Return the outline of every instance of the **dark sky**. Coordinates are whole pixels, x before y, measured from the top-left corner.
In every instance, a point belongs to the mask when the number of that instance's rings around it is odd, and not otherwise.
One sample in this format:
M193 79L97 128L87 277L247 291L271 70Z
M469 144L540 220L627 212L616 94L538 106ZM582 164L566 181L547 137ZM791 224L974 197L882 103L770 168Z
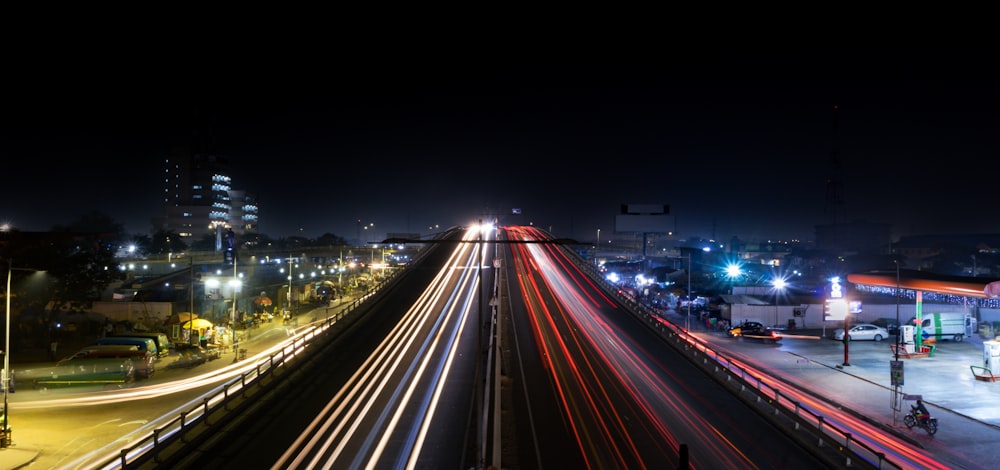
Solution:
M610 237L620 204L668 204L678 234L726 240L813 239L814 225L857 220L892 224L894 235L937 233L1000 233L996 209L999 123L996 49L818 49L669 51L631 55L445 53L253 54L217 50L193 60L182 55L123 56L73 53L58 57L27 54L13 58L3 95L0 140L5 176L0 188L0 220L24 230L46 230L97 209L124 223L131 233L150 233L149 217L161 214L161 161L172 149L192 143L195 132L209 132L214 150L233 163L234 186L259 194L262 232L274 237L331 233L354 239L359 219L379 238L387 232L428 232L428 226L468 224L487 214L501 214L501 223L533 223L582 240ZM839 161L843 203L833 211L827 201L827 181L835 175L834 156Z

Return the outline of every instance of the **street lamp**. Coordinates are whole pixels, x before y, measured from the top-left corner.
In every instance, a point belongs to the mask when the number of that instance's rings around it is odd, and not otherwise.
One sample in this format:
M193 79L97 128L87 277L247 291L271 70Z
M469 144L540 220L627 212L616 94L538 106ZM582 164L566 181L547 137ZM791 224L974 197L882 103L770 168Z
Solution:
M895 291L896 303L896 331L897 329L896 337L895 360L899 361L899 349L902 343L899 312L900 304L900 276L899 259L894 260L896 270L896 287ZM847 333L845 327L845 337Z
M786 287L787 283L784 278L777 278L773 280L773 285L775 296L775 309L774 326L777 327L778 325L778 296L781 290L782 290Z
M3 354L4 358L3 363L2 379L3 393L3 416L0 431L4 434L0 440L0 448L8 448L11 441L11 433L8 420L9 410L8 395L13 378L10 369L10 341L11 319L11 289L12 273L15 269L25 271L39 272L39 270L27 268L12 268L12 260L8 260L8 272L5 295L5 342Z
M237 264L235 256L233 258L233 280L231 284L233 291L232 307L231 311L232 319L232 341L234 349L234 362L239 359L236 329L237 315L236 307L237 299L237 287L239 283L237 279ZM193 318L191 320L193 324Z
M691 253L692 252L688 251L687 282L687 306L686 325L686 329L690 331L691 302L692 304L691 293Z
M690 322L691 310L692 298L691 279L692 263L691 250L688 250L687 258L688 258L687 274L688 278L687 283L688 292L687 297L687 309L686 328L690 330ZM707 247L701 249L706 253L711 250Z
M594 257L595 266L599 265L598 254L599 254L600 240L600 234L601 230L599 227L597 230L597 242L595 246L595 250Z
M0 447L6 448L10 439L10 432L8 426L8 392L10 384L10 365L9 361L10 351L10 331L11 323L10 319L11 311L11 303L10 305L11 292L12 262L8 259L8 272L5 295L6 300L5 323L6 327L5 332L4 361L3 376L3 391L4 395L2 427L0 430L4 434L0 442Z
M734 294L734 288L733 284L735 280L743 275L741 267L737 264L728 264L725 270L727 278L730 280L730 294Z

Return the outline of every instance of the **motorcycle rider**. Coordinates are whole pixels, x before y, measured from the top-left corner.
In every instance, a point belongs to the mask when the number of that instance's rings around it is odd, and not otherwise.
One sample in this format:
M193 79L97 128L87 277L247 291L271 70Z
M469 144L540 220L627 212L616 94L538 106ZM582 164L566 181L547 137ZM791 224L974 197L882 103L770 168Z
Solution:
M921 399L916 399L916 405L912 406L915 412L916 417L921 424L927 423L925 422L930 416L929 412L923 403Z

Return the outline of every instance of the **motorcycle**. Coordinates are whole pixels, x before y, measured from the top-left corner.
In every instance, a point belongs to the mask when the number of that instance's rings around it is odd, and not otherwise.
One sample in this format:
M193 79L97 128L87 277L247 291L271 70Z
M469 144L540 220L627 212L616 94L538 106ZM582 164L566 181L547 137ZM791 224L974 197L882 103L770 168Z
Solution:
M937 431L938 427L937 419L930 416L928 412L920 406L915 404L912 405L909 413L904 416L904 424L911 429L915 426L922 428L930 435L934 435Z

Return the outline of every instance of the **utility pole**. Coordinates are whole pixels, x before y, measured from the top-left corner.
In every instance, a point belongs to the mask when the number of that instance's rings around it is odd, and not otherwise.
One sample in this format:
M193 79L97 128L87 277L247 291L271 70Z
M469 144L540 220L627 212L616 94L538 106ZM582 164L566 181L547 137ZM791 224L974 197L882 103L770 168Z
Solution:
M193 334L194 307L193 287L194 281L193 254L190 258L190 267L189 294L190 305L189 316L189 344L193 343L192 332Z
M691 253L689 250L688 254L687 279L687 288L688 292L687 297L687 306L686 329L690 331L691 304L692 302L691 295L692 294L691 287L691 272L692 264L691 257Z
M233 289L233 298L231 314L232 318L232 341L234 349L235 358L238 360L238 348L236 328L237 316L236 304L237 300L237 261L234 253L233 260L233 281L232 285Z

